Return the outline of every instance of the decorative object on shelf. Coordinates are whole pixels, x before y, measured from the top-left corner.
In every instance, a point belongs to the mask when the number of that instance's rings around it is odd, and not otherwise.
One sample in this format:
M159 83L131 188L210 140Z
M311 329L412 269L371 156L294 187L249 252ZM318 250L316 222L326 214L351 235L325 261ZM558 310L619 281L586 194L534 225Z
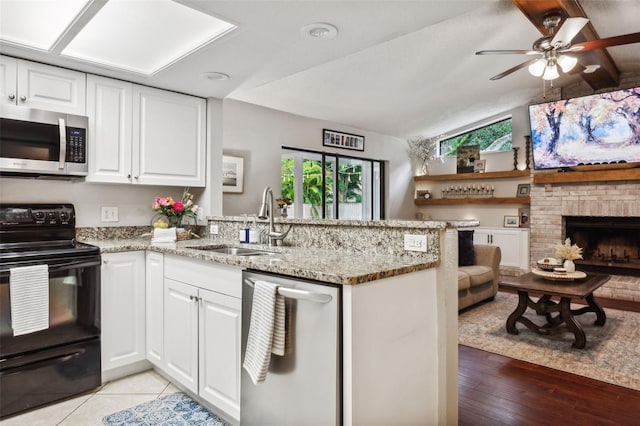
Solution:
M530 184L518 184L517 189L516 196L519 197L529 197L530 195Z
M167 228L176 228L177 240L189 239L193 236L198 236L190 230L195 224L199 207L193 203L193 195L189 192L189 188L184 188L182 196L178 202L169 196L159 196L155 198L152 204L152 209L158 213L152 219L151 223L154 228L164 229ZM188 218L194 223L183 223Z
M477 173L481 173L485 172L486 164L486 160L483 160L477 159L474 165L474 172Z
M582 253L583 249L575 244L572 245L570 238L566 238L564 244L560 244L555 246L556 254L560 258L564 259L563 266L566 270L567 273L575 272L575 265L574 260L583 258Z
M323 145L340 148L360 151L364 151L364 136L346 133L327 129L323 129Z
M223 155L222 176L223 193L243 193L243 185L244 163L243 157Z
M421 168L419 172L420 175L429 175L428 165L428 161L437 158L437 149L439 141L444 138L444 135L440 135L432 138L418 137L408 140L407 142L409 146L409 156L421 162Z
M448 186L442 189L442 198L482 198L493 197L495 189L494 186L492 186L481 184L481 185L453 186Z
M417 198L428 199L432 198L429 190L417 190L416 195Z
M555 258L546 257L548 258L541 259L537 261L537 266L540 270L547 271L552 271L558 267L559 267L563 264L560 262Z
M518 153L519 147L513 147L512 149L513 151L514 159L513 163L514 167L513 170L518 170Z
M567 271L563 272L550 271L546 271L537 269L532 269L532 273L545 279L553 281L572 281L578 279L583 279L587 277L586 273L579 271L575 271L571 272Z
M518 209L518 213L520 220L520 227L524 227L526 228L530 227L530 208L520 208Z
M525 138L525 160L526 170L530 169L530 165L531 147L531 139L530 135L526 135Z
M292 200L288 198L284 197L283 198L279 198L275 201L280 209L281 215L282 218L286 218L288 217L288 213L287 211L288 207L292 204Z
M517 216L505 215L504 217L503 226L506 227L515 228L519 227L519 217Z
M475 162L480 159L480 145L474 145L460 146L457 151L457 173L474 173Z

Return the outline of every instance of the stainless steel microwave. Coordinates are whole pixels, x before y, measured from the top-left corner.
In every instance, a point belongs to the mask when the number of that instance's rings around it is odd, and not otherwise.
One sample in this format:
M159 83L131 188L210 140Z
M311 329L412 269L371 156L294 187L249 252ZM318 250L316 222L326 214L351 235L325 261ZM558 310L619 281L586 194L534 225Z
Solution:
M0 171L3 175L60 176L86 176L88 172L87 155L87 136L88 118L83 116L33 109L10 105L1 105L0 110Z

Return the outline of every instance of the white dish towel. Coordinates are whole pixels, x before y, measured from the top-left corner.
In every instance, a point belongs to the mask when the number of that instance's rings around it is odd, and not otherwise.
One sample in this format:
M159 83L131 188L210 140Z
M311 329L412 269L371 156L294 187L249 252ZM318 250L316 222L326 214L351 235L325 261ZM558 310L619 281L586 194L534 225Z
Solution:
M278 294L278 285L268 282L257 280L255 284L253 297L251 317L243 367L248 373L253 383L257 384L265 381L272 354L284 355L285 345L285 304L284 297Z
M49 328L49 281L48 264L24 267L10 268L10 295L11 317L12 325L14 336L18 336L31 333Z

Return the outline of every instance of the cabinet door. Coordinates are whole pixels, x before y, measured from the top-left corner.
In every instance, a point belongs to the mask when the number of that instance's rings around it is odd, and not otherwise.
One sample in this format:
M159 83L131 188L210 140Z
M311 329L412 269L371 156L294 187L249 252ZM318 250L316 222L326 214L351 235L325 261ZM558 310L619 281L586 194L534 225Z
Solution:
M145 255L144 251L103 254L103 263L101 270L101 332L102 370L104 371L134 363L145 359Z
M15 105L17 100L17 60L14 58L4 56L0 56L0 96L3 104Z
M152 88L134 85L134 106L133 126L134 147L133 156L133 183L145 184L201 187L205 187L206 141L206 103L203 99Z
M155 365L162 368L164 360L164 263L164 254L155 252L146 252L146 259L146 358Z
M498 229L491 231L493 244L500 247L502 256L500 265L525 269L529 269L528 231L517 230Z
M87 113L89 120L88 175L85 180L92 182L131 183L132 122L132 116L133 84L97 76L89 75L87 79Z
M474 229L473 242L474 244L487 245L491 245L491 233L487 230L485 230L476 228Z
M86 115L86 74L79 72L18 59L17 76L18 86L18 105L79 115Z
M164 283L165 292L164 303L164 341L165 371L179 383L194 393L198 393L198 297L197 288L180 282L165 278Z
M198 289L201 298L200 305L199 338L200 346L199 395L204 399L238 419L240 415L241 352L241 299L206 290Z

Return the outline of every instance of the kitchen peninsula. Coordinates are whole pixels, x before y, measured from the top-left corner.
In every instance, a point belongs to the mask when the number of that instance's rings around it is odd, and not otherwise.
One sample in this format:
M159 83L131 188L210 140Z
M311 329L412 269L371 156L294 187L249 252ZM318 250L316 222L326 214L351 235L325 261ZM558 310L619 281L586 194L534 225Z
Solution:
M210 265L237 274L237 289L241 286L240 271L244 269L272 273L332 285L340 285L342 305L341 350L342 354L342 418L345 425L370 424L455 424L457 420L457 236L455 226L475 225L471 223L450 223L438 221L376 221L304 220L290 219L275 222L277 226L293 225L285 246L272 247L237 243L238 231L245 218L211 217L209 223L218 225L218 234L198 240L180 241L174 244L152 245L148 238L122 239L95 239L99 233L88 229L79 231L79 239L99 246L104 254L141 251L163 258L165 266L165 285L169 264L193 265L193 270ZM275 252L265 256L242 256L217 253L197 248L208 245L228 245L258 248ZM427 243L424 252L404 252L404 234L426 235ZM220 404L212 404L213 408L222 409L232 421L239 418L238 413ZM185 384L176 382L201 401L211 402ZM147 289L151 280L159 277L147 272ZM166 373L161 364L153 363L161 372Z

